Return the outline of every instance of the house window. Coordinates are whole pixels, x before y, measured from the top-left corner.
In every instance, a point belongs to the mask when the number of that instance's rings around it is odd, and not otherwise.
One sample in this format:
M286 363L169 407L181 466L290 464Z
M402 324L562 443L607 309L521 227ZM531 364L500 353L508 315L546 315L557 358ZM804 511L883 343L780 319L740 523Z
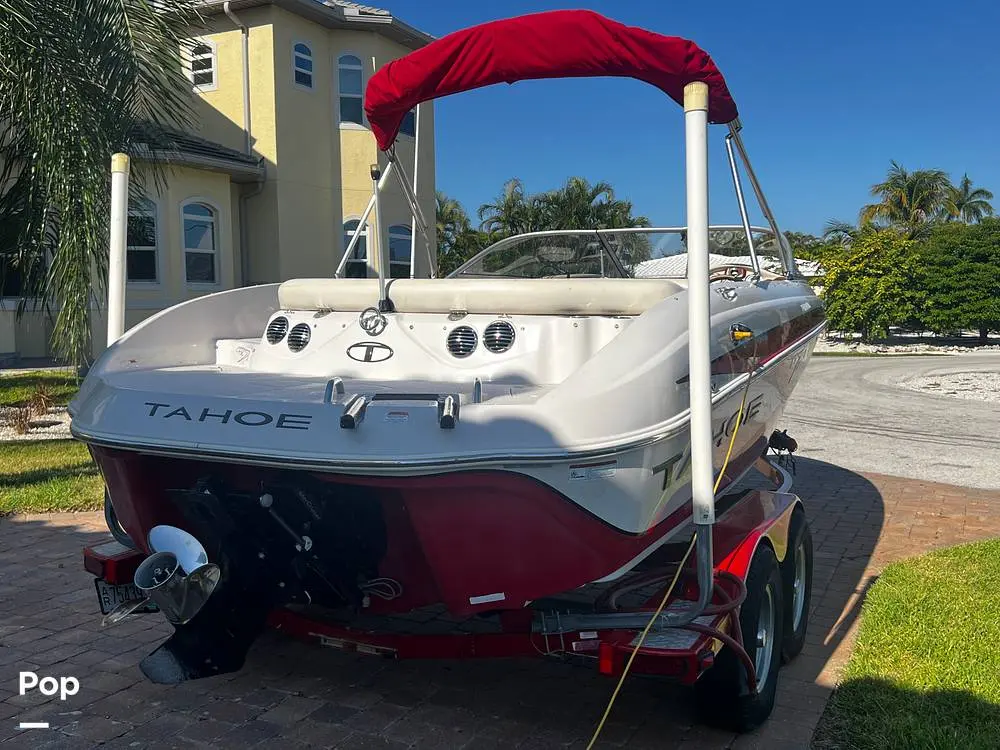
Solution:
M293 74L295 84L301 87L309 89L313 89L313 58L311 50L309 46L303 43L295 43L293 49Z
M127 223L127 242L126 269L128 282L141 282L154 283L158 281L156 206L150 201L140 201L137 205L130 205Z
M217 245L217 226L216 213L212 207L202 203L192 202L184 206L182 214L183 220L184 256L186 279L188 283L209 284L217 283L216 257Z
M411 252L412 247L411 242L412 235L411 227L404 225L392 225L389 231L390 278L410 278Z
M350 278L368 278L367 233L367 227L361 227L359 240L345 266L345 277ZM346 249L358 229L360 222L355 218L344 223L344 249Z
M214 45L204 41L197 41L191 46L190 53L191 58L190 71L192 81L196 89L210 89L216 87L216 51Z
M363 70L361 61L358 57L351 55L342 55L338 61L338 67L340 119L341 123L349 122L363 125Z
M412 137L415 137L416 125L416 114L415 110L410 110L405 114L398 133Z

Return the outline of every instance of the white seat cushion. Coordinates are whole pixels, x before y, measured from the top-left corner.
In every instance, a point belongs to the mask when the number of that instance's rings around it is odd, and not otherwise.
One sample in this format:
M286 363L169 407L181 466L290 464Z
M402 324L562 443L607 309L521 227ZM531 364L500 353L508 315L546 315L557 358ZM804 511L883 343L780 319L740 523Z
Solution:
M399 313L448 313L454 311L488 314L561 315L638 315L665 298L682 291L683 287L673 281L665 279L556 278L535 279L395 279L388 282L388 295ZM277 291L281 309L359 311L378 304L379 294L378 279L296 279L283 282Z

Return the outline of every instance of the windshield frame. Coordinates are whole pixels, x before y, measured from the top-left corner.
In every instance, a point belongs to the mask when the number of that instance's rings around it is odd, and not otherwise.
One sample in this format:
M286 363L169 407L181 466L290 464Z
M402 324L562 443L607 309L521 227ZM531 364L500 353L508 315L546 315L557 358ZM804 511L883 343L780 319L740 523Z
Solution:
M514 279L518 277L485 274L466 274L467 269L476 265L487 255L501 251L524 241L538 238L573 235L593 235L598 239L622 278L634 278L618 254L604 238L608 235L627 234L644 234L667 233L686 234L688 226L671 226L667 227L636 227L616 228L543 230L512 235L498 240L482 250L443 278L475 277L480 278L503 278ZM710 225L709 231L731 231L743 234L745 227L741 224ZM750 226L752 232L774 237L775 233L771 227Z

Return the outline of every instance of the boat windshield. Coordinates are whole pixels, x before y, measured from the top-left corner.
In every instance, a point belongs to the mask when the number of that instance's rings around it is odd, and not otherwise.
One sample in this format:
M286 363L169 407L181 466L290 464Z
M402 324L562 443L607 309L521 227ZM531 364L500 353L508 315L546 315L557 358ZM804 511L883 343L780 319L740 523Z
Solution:
M490 246L452 273L450 277L489 277L524 278L581 277L621 278L666 277L683 278L687 275L686 232L684 227L650 228L638 228L579 231L546 231L519 235L502 239ZM743 227L726 225L709 228L710 266L742 265L753 267ZM751 231L755 251L764 270L781 271L780 253L771 230L755 227Z

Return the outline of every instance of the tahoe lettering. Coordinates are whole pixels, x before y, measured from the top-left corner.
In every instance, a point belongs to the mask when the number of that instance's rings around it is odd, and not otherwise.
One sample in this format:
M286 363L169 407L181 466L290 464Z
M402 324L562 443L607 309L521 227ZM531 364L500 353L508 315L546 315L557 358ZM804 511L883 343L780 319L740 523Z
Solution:
M720 447L724 439L731 438L739 413L739 409L728 418L723 420L713 434L713 439L715 447ZM763 402L764 394L759 394L747 403L744 413L741 419L741 425L749 422L755 418L759 412Z
M198 410L166 403L152 402L143 402L148 408L147 417L156 417L191 422L211 422L223 424L233 423L248 427L262 427L270 425L277 429L309 430L311 425L312 415L282 413L275 415L258 410L236 411L230 409L222 411L213 411L208 407Z
M678 481L685 471L689 469L691 457L689 448L683 452L670 457L665 461L652 467L651 471L654 476L663 471L662 488L665 492L673 482ZM724 439L730 438L735 427L739 409L727 418L723 418L713 433L713 443L716 448L720 447ZM758 415L763 404L764 394L759 394L747 403L741 422L741 427L753 419Z

